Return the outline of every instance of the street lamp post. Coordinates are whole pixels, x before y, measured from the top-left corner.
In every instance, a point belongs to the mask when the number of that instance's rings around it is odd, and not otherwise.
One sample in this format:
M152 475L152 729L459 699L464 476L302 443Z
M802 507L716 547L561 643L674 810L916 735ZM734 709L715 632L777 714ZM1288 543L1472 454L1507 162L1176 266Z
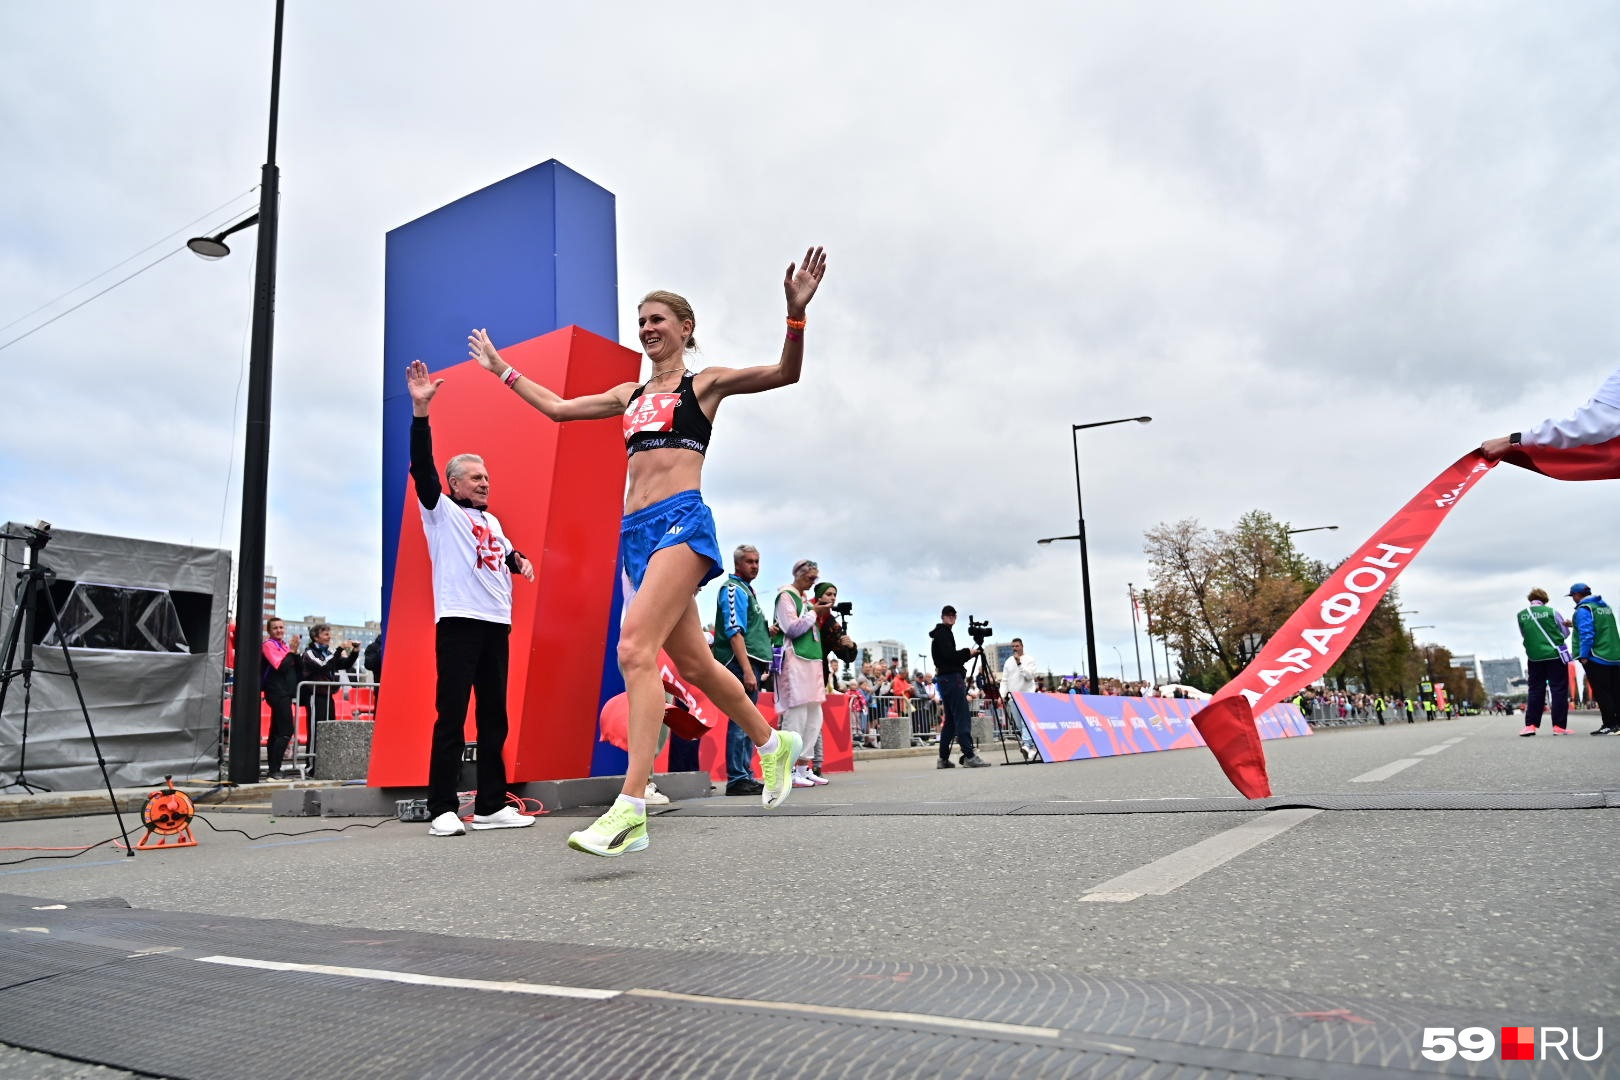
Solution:
M1143 681L1143 674L1141 666L1141 656L1138 613L1133 583L1128 582L1128 590L1131 599L1133 630L1133 640L1138 678L1138 682Z
M1432 656L1430 649L1426 646L1423 650L1425 669L1427 692L1424 692L1420 685L1420 700L1424 702L1426 713L1432 712L1431 706L1434 702ZM1416 626L1409 627L1409 641L1415 649L1415 630L1435 628L1435 624L1421 624Z
M1141 596L1142 606L1147 623L1150 667L1155 688L1159 685L1156 656L1152 639L1152 608L1150 604L1150 591L1145 589ZM1168 664L1166 674L1168 678Z
M1076 539L1080 545L1082 600L1089 684L1092 692L1096 694L1098 685L1098 668L1094 637L1094 623L1092 611L1088 553L1078 457L1078 431L1129 422L1148 423L1153 419L1149 416L1138 416L1112 420L1071 425L1071 439L1073 447L1077 503L1077 535L1070 537L1055 537L1036 541L1044 544L1056 539Z
M1285 531L1287 535L1292 535L1314 531L1332 530L1336 530L1340 527L1337 525L1327 525L1323 526L1310 527L1295 529L1291 528Z
M236 601L237 655L230 713L229 780L238 784L258 782L260 667L258 646L263 609L266 518L279 181L276 153L284 0L276 0L266 163L262 166L248 383L240 536L237 553L238 583Z

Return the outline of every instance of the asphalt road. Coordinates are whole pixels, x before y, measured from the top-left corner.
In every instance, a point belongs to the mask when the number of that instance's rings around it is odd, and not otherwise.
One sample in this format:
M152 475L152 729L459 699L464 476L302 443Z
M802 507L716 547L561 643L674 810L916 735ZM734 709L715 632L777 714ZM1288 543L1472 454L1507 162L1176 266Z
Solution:
M126 859L105 846L71 861L0 866L0 892L64 901L120 896L136 908L290 919L325 926L421 931L466 937L749 954L953 963L1359 998L1545 1023L1614 1021L1620 996L1620 922L1613 913L1620 817L1616 810L1378 810L1016 816L987 812L1012 803L1231 796L1232 791L1206 751L1189 750L1074 763L937 771L930 756L868 762L824 788L795 791L789 806L847 804L840 816L683 817L677 810L652 821L648 851L611 861L567 851L563 840L580 816L548 816L529 829L430 839L418 823L321 832L322 821L204 812L220 829L307 834L254 839L199 827L199 847ZM1569 737L1518 738L1516 717L1336 729L1266 744L1276 794L1413 792L1519 794L1620 790L1620 739L1587 737L1597 718L1577 713ZM117 832L109 816L7 824L4 844L51 846L97 842ZM959 813L893 814L883 808L916 802ZM0 1077L17 1075L15 1057L0 1054Z

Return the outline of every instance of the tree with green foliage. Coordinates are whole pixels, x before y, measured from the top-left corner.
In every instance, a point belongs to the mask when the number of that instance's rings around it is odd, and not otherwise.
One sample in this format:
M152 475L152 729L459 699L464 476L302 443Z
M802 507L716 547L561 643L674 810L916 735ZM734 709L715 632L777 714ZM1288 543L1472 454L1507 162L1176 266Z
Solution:
M1211 530L1193 519L1161 524L1146 532L1145 552L1149 556L1153 596L1151 634L1169 643L1182 657L1181 681L1213 692L1245 668L1262 646L1338 567L1303 557L1292 543L1287 524L1260 510L1250 510L1227 530ZM1373 609L1367 621L1325 679L1335 689L1389 694L1408 693L1413 686L1412 663L1423 664L1401 621L1397 589L1391 588Z

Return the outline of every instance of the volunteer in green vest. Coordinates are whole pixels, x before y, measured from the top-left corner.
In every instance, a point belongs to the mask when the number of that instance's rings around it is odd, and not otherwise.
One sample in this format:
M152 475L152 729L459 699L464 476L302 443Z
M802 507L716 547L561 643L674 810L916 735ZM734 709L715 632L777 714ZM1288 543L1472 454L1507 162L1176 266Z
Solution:
M770 668L771 645L766 622L752 584L760 572L760 553L756 547L745 544L737 547L733 554L733 572L722 586L718 596L712 652L741 682L750 701L757 703L760 691L760 680ZM764 788L753 776L753 745L746 733L735 721L729 721L726 756L728 778L726 794L730 796L760 795Z
M1533 588L1528 594L1528 605L1517 613L1517 620L1527 657L1529 686L1525 725L1519 734L1524 737L1538 734L1549 688L1551 693L1551 722L1553 735L1569 735L1567 724L1569 671L1568 626L1558 612L1548 604L1548 594L1542 588Z
M1620 734L1620 638L1613 610L1583 582L1571 586L1569 596L1576 601L1574 620L1577 647L1576 657L1582 663L1588 683L1598 703L1602 719L1600 727L1590 734L1609 735Z
M818 786L826 781L811 771L813 748L822 725L822 704L826 697L822 664L823 654L818 627L822 615L831 609L832 600L826 595L812 600L810 591L819 577L819 568L813 560L801 559L793 566L794 581L778 590L773 607L774 622L773 642L780 657L780 668L773 674L773 689L780 730L798 733L803 738L801 755L795 767L792 783L796 787Z

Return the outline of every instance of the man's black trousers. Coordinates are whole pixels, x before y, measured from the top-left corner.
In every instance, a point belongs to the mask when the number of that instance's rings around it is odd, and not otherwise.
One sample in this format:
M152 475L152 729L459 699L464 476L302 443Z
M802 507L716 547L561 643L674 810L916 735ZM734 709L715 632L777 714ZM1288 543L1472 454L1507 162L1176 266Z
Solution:
M428 812L433 816L459 810L458 789L465 739L465 725L470 693L476 698L477 766L477 794L473 812L482 815L492 815L505 805L507 790L503 753L509 727L506 710L510 625L462 617L445 617L436 622L437 710L429 769Z
M1620 728L1620 667L1602 664L1592 661L1583 665L1587 679L1599 706L1601 717L1601 727L1613 729Z
M965 672L940 673L936 678L945 717L939 740L939 757L948 761L952 740L959 742L963 759L975 756Z

